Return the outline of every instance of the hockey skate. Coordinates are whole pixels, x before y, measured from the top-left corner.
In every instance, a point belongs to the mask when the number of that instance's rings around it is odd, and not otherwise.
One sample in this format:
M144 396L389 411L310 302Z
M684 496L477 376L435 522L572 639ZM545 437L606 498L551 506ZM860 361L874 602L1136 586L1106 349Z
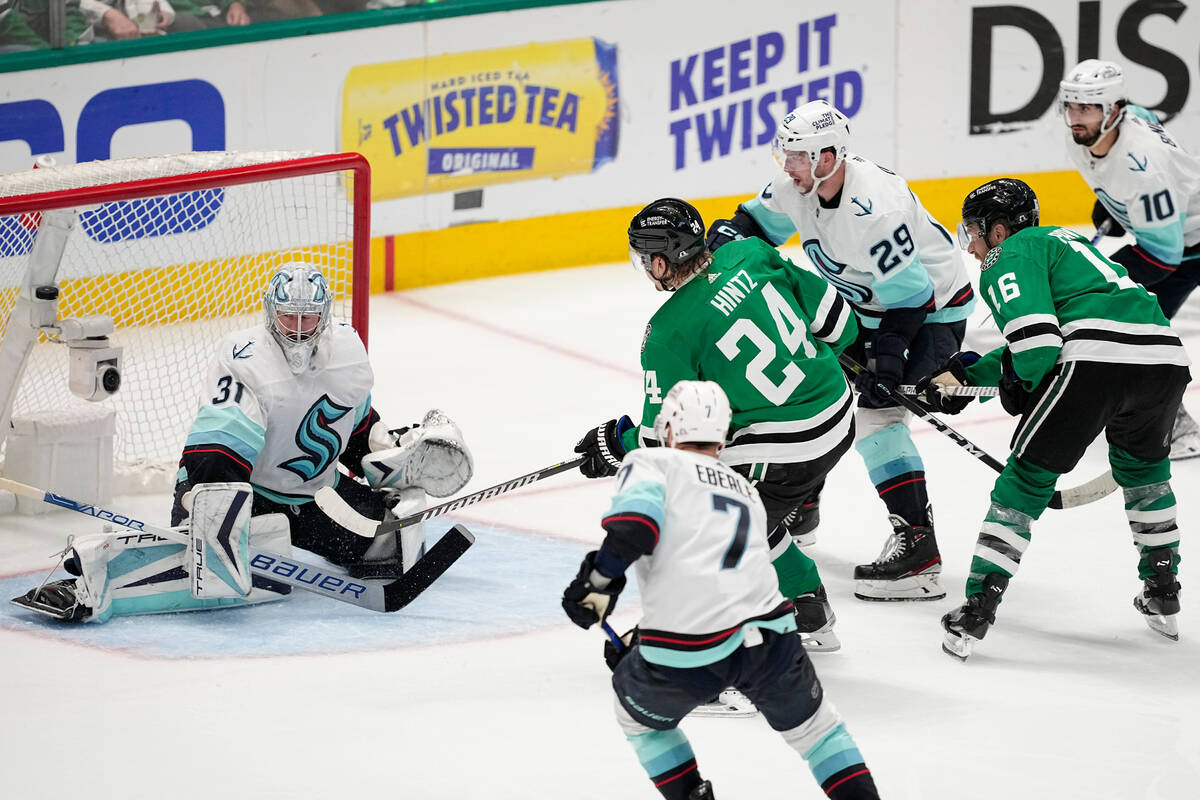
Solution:
M945 633L942 649L947 654L964 661L970 656L974 643L984 638L990 626L995 623L995 614L1003 593L1007 587L1009 578L997 573L992 573L986 576L982 591L967 598L967 602L958 609L943 616L942 623Z
M693 717L749 717L757 715L758 711L754 705L745 695L735 688L727 688L721 692L715 700L696 707L689 715Z
M840 641L832 629L836 618L827 598L825 589L822 584L816 590L793 599L794 610L798 631L801 636L802 645L810 652L831 652L840 649Z
M1200 456L1200 427L1181 404L1178 410L1171 435L1169 460L1184 460Z
M1155 562L1155 575L1145 579L1142 592L1134 597L1133 602L1136 609L1143 614L1147 625L1154 631L1174 641L1179 641L1178 626L1176 618L1180 610L1179 592L1181 587L1171 569L1172 555L1169 549L1163 548L1163 556Z
M91 615L91 609L81 604L77 596L75 586L76 582L74 578L51 581L11 600L13 604L63 621L84 621Z
M691 790L688 796L688 800L715 800L715 795L713 792L711 781L705 780Z
M878 558L870 564L856 566L854 576L857 582L854 596L860 599L877 601L936 600L946 597L946 593L939 583L941 560L934 534L932 515L928 514L928 526L911 526L899 515L889 515L893 530Z

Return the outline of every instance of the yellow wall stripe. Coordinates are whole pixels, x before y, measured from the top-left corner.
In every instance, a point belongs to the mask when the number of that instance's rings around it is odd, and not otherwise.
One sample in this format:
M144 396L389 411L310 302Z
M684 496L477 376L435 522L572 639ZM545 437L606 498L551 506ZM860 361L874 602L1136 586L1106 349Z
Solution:
M624 233L632 216L642 207L638 205L509 221L471 224L435 231L396 235L394 239L394 289L404 289L488 277L624 261L628 252ZM1095 196L1075 170L1009 175L1027 181L1039 197L1043 224L1074 225L1088 223ZM970 190L999 175L910 181L910 185L928 211L952 232L956 228L963 198ZM729 216L750 194L692 200L706 221ZM384 291L384 236L371 241L371 292Z

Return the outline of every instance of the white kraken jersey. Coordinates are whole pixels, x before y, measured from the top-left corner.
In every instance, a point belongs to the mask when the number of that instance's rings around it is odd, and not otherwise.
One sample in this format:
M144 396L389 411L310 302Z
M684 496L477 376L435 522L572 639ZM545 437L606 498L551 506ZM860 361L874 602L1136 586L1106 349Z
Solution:
M778 246L798 231L804 251L817 270L855 308L863 327L878 328L883 312L889 308L918 308L933 300L928 322L951 322L966 319L974 306L974 294L964 261L949 232L928 214L903 178L859 156L848 155L845 160L845 180L837 208L821 208L816 191L806 197L800 193L789 176L781 171L759 196L742 205Z
M1109 152L1101 157L1093 156L1088 147L1078 145L1068 136L1068 153L1073 164L1115 220L1134 236L1139 246L1153 258L1168 265L1179 265L1184 248L1200 243L1200 160L1181 149L1161 126L1127 111L1118 127L1118 137Z
M185 454L211 452L213 457L233 458L252 468L250 480L256 491L271 499L292 505L310 500L319 488L334 484L337 461L353 432L370 412L373 375L364 346L355 331L346 324L334 324L324 334L308 370L293 375L279 346L263 325L231 334L222 341L202 389L200 409L184 448Z
M770 559L764 507L756 492L743 477L710 456L672 448L639 448L627 454L617 477L619 489L606 519L631 514L653 520L659 532L653 552L634 562L643 604L643 617L639 624L641 652L646 661L687 668L715 662L743 644L743 627L761 627L782 632L795 629L790 604L782 597Z

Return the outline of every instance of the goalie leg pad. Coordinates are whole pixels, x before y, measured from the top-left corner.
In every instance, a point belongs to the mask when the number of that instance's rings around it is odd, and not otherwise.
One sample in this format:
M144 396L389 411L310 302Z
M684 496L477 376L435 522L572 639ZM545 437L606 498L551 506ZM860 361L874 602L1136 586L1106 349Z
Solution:
M71 571L78 574L73 586L77 604L89 612L72 617L90 622L103 622L114 616L199 610L278 600L286 594L264 588L253 588L246 597L197 599L192 594L188 570L192 563L189 546L160 539L152 534L135 531L123 531L114 533L75 537L69 562ZM250 522L250 541L255 546L287 555L291 550L287 517L282 513L253 517Z
M245 598L252 589L249 562L249 547L252 488L248 483L209 483L198 485L191 490L191 506L189 525L191 564L190 571L190 589L192 596L198 599L215 598Z
M428 412L420 423L395 435L393 431L378 434L373 430L370 437L373 450L362 458L363 475L371 487L378 490L417 486L436 497L447 497L465 486L473 474L473 459L457 426L443 413L435 409Z

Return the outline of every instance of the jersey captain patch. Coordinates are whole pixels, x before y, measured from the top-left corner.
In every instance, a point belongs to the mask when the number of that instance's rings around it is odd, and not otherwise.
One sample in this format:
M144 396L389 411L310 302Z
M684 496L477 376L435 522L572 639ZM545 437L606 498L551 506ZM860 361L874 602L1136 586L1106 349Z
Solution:
M995 264L1000 256L1002 248L999 245L989 250L980 268L981 272L985 271Z

